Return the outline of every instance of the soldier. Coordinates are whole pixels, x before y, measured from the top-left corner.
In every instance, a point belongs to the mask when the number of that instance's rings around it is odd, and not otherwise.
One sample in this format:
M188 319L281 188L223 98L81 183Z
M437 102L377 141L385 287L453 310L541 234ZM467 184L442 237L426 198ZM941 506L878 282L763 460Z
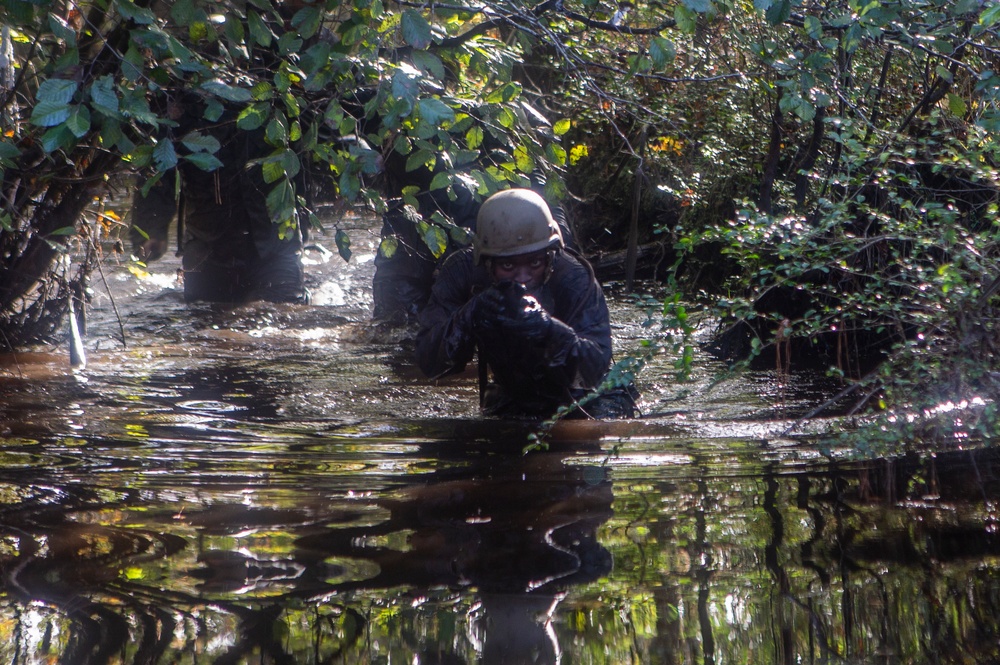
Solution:
M491 196L480 208L472 247L452 254L441 266L426 307L421 311L417 348L418 365L427 376L435 378L461 371L479 349L481 405L487 413L498 415L549 416L560 406L571 404L599 386L610 366L612 350L609 315L603 292L586 260L565 249L564 237L545 200L531 189L511 189ZM609 399L592 400L580 408L577 415L600 417L632 417L635 405L631 393Z
M233 125L220 126L212 132L222 145L218 155L223 164L216 172L207 173L186 162L180 164L180 198L175 197L175 173L170 171L144 195L136 193L133 203L133 225L130 232L136 256L148 262L158 259L167 248L167 228L176 214L181 229L178 239L184 275L184 292L186 301L239 302L257 300L304 303L308 301L301 258L303 239L301 228L281 229L271 221L266 204L267 188L259 166L249 165L252 160L266 154L267 147L260 132L238 132Z

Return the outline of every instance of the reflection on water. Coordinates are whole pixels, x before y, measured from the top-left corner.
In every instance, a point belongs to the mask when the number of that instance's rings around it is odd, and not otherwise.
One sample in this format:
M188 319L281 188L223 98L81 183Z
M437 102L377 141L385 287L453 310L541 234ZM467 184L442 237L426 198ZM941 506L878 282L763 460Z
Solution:
M856 663L995 662L999 660L1000 452L970 448L862 462L780 434L815 386L774 386L762 375L723 390L675 400L676 387L646 375L644 409L672 415L627 423L566 423L555 431L551 449L522 456L530 424L484 420L477 415L474 374L433 385L412 371L407 334L370 325L364 297L353 287L328 306L186 307L174 295L145 288L118 303L127 323L127 348L115 339L118 323L96 298L85 372L71 372L61 350L0 358L0 658L9 663ZM618 303L619 348L642 335L639 318ZM366 265L329 266L331 284L363 284Z

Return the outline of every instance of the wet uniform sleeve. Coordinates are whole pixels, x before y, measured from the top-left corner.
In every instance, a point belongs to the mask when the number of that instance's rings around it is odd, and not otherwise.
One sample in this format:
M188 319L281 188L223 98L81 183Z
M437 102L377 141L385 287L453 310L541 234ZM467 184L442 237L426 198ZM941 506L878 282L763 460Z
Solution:
M420 329L416 341L417 362L424 374L431 378L436 378L461 371L472 358L475 348L472 327L472 264L470 251L463 251L453 255L442 264L428 303L419 315Z
M559 378L569 387L590 389L596 387L610 366L611 356L611 335L608 309L602 289L587 269L574 262L574 270L559 284L562 297L558 301L560 306L555 307L551 329L546 342L547 370L553 378Z

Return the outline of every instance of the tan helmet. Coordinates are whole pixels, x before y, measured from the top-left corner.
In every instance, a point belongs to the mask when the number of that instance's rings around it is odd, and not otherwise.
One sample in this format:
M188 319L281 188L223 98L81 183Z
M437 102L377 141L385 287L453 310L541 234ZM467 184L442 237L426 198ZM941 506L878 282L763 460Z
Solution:
M529 189L515 188L496 193L482 204L477 217L477 226L474 238L474 257L476 264L486 258L516 256L551 247L564 247L564 241L561 232L545 200L539 194Z

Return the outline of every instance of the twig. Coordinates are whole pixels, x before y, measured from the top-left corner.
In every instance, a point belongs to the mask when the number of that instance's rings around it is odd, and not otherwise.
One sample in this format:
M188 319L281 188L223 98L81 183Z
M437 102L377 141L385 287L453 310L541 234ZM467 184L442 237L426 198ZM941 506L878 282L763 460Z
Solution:
M96 263L113 309L120 329L121 339L123 345L123 349L127 349L126 335L123 322L114 297L104 271L100 253L97 249L89 232L84 235L86 235L88 243L95 254Z

